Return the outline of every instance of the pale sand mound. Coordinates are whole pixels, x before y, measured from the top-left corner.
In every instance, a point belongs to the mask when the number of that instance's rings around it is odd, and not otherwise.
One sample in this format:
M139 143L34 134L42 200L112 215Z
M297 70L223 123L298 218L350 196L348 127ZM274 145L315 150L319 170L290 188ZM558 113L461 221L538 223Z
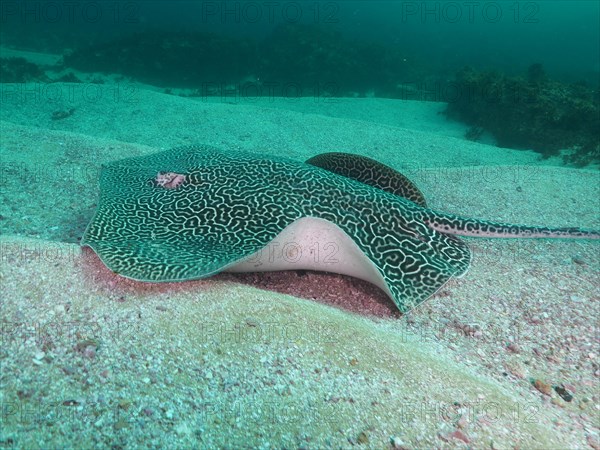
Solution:
M0 109L0 119L6 122L54 131L64 131L92 137L151 146L156 149L201 143L305 159L318 153L329 151L357 152L380 160L395 167L405 169L457 166L476 164L540 164L538 153L492 147L457 138L465 128L447 120L441 113L443 106L413 101L366 99L342 99L310 98L273 101L269 98L252 100L236 99L222 103L183 98L139 89L126 83L110 85L55 83L48 85L30 83L22 85L3 84L3 103ZM52 120L53 113L70 111L74 114L60 120ZM328 116L315 113L322 108ZM80 155L88 160L95 155Z
M2 442L21 448L67 446L84 447L118 445L136 448L148 443L165 448L176 437L179 447L196 446L241 448L273 445L290 448L348 447L353 441L382 449L394 437L408 448L461 444L468 440L477 448L568 448L579 433L570 429L566 434L553 423L555 413L547 411L536 395L511 394L498 383L456 363L399 323L377 322L312 302L230 283L209 281L156 285L131 282L109 273L89 251L82 254L77 246L11 237L2 240L3 255L2 276L3 295L2 400L4 407ZM24 248L40 250L27 255Z

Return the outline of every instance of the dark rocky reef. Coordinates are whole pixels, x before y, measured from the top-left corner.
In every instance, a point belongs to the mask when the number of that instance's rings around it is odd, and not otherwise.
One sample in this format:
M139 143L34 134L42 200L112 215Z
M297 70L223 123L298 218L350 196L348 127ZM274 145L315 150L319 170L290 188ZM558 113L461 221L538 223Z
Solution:
M533 64L524 77L511 77L495 72L480 72L470 68L465 68L456 75L457 94L449 103L446 113L449 117L466 122L473 127L480 127L492 133L500 146L521 149L531 149L542 154L545 158L560 154L566 162L582 166L592 163L600 163L600 92L581 83L577 84L567 84L549 79L540 64Z
M107 42L84 46L64 55L65 67L91 72L117 73L164 88L188 88L197 89L210 95L219 95L218 84L230 85L234 84L253 83L260 87L263 95L283 95L287 94L301 96L314 95L319 89L328 91L330 96L359 96L374 95L394 98L399 81L406 75L415 75L400 49L375 43L350 41L334 30L311 25L288 24L275 28L272 33L260 41L198 32L167 32L158 30L142 32Z
M91 72L116 73L132 77L140 81L161 86L197 87L203 82L233 82L243 78L256 63L256 45L251 41L206 33L170 32L158 31L145 31L105 43L82 47L63 56L65 66Z
M42 69L38 66L20 57L11 57L7 58L0 58L0 83L20 83L38 81L44 82L49 80Z

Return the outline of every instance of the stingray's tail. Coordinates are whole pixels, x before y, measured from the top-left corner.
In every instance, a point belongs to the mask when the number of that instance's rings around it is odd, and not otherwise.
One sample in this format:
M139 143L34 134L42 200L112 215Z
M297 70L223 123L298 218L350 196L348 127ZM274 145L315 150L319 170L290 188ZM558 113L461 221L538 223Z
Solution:
M521 225L466 218L449 214L428 211L425 221L429 227L439 232L461 236L466 236L492 238L556 238L579 239L600 239L600 230L595 230L573 227L556 228Z

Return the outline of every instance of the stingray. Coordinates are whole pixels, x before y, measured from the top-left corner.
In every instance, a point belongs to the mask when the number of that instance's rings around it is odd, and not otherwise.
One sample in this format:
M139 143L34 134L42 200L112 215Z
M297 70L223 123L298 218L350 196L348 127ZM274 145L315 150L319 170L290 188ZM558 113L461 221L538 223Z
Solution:
M449 279L465 275L471 260L470 248L457 236L495 238L571 238L600 239L600 231L577 228L553 228L510 224L457 216L429 209L423 194L410 180L392 168L367 157L343 153L326 153L301 162L283 157L264 156L244 151L225 151L209 146L187 146L140 157L124 159L103 166L100 178L100 199L94 216L84 234L81 244L91 247L108 268L121 276L147 282L170 282L204 278L223 271L237 272L291 270L318 270L348 275L368 281L384 290L402 312L408 311L438 291Z

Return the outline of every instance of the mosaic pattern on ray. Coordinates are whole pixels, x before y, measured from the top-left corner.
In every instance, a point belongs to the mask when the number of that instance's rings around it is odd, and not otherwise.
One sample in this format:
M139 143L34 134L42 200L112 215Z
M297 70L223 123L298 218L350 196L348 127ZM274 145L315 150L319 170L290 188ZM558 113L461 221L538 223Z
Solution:
M599 239L600 232L575 228L554 229L541 227L529 227L463 218L426 209L408 198L425 205L423 196L408 179L387 166L367 158L341 154L309 160L308 164L284 158L268 157L240 151L224 151L208 146L179 147L146 156L115 161L103 167L100 182L101 197L97 210L82 239L82 245L89 245L110 269L123 276L144 281L161 282L203 278L227 269L266 246L294 221L306 217L315 217L332 222L351 238L382 276L398 308L404 313L432 295L453 276L462 276L467 270L471 259L469 247L454 235L517 237L565 237ZM371 172L367 175L351 171L357 167Z

